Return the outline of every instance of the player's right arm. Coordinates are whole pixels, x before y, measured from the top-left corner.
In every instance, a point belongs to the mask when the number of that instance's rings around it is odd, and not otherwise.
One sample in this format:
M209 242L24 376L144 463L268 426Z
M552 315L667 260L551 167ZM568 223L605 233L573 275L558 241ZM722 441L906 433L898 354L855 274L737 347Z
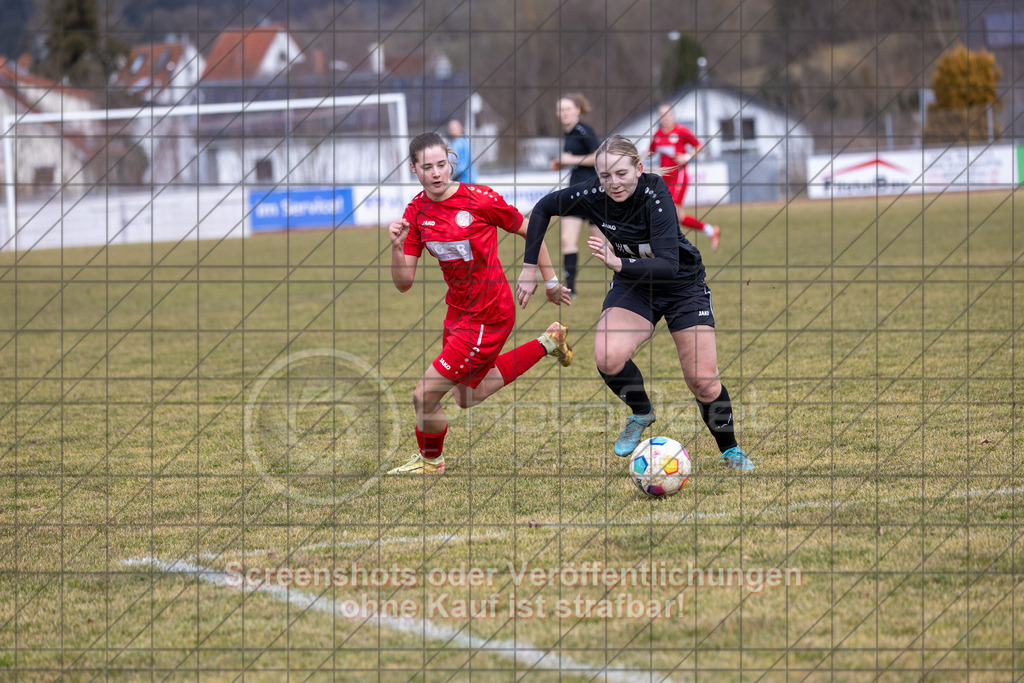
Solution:
M538 265L540 255L548 225L553 216L578 216L586 218L585 214L578 210L572 200L576 185L561 190L557 190L546 195L537 202L529 214L527 230L525 235L527 243L525 250L523 268L517 281L516 292L518 302L524 307L536 289Z
M404 218L391 223L389 227L389 238L391 242L391 276L396 287L401 293L409 290L414 282L419 257L404 253L405 242L411 228L409 222Z

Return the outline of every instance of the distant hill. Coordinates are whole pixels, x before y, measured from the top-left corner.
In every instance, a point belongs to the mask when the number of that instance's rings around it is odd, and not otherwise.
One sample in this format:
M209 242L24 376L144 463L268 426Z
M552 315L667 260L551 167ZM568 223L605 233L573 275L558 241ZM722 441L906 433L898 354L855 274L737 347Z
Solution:
M169 33L188 33L200 43L208 41L225 28L256 25L264 21L287 23L294 31L326 26L322 16L331 10L331 4L318 0L247 0L243 3L201 2L197 0L136 0L132 2L116 3L97 2L98 9L119 4L125 9L119 14L106 17L107 27L121 40L130 44L161 40ZM16 57L44 38L44 9L52 0L0 0L0 54ZM402 4L405 0L352 0L341 5L348 16L373 17L379 12L387 12Z
M640 114L652 111L659 100L672 94L660 91L658 75L671 57L672 35L684 32L703 48L709 76L733 85L783 109L806 124L819 127L823 135L834 136L836 120L848 122L851 136L869 137L892 117L912 123L935 60L959 36L958 0L854 0L839 4L808 0L735 0L725 3L679 0L672 3L636 2L622 16L606 3L580 0L539 1L476 0L452 4L412 0L245 0L241 2L203 2L199 0L95 0L98 7L116 7L120 14L104 18L111 36L128 45L164 41L169 34L186 35L205 53L223 30L272 22L285 25L302 47L327 59L352 64L365 59L369 45L384 42L387 55L421 59L427 48L445 53L456 73L464 74L493 110L500 111L509 136L560 136L553 105L562 92L582 91L595 105L587 119L601 134ZM1 0L0 53L14 58L44 38L43 8L55 0Z

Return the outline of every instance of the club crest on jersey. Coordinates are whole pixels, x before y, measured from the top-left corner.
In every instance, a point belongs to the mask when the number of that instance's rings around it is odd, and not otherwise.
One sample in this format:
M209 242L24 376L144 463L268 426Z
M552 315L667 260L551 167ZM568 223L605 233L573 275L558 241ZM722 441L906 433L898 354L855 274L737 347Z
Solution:
M472 222L472 215L467 210L462 210L457 213L456 218L456 224L461 227L469 227Z

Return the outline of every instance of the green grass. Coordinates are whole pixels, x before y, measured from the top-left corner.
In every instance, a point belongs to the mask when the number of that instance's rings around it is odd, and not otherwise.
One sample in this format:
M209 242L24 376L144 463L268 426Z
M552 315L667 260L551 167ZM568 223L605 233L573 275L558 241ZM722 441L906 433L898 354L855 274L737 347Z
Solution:
M448 474L425 481L382 479L377 474L413 453L411 389L439 349L444 287L437 265L424 258L413 291L401 296L390 283L386 237L380 229L276 234L229 242L144 245L0 255L0 667L32 680L56 675L233 679L238 675L397 680L591 680L605 664L626 676L736 678L832 677L845 679L1010 678L1024 671L1021 565L1021 409L1024 228L1015 227L1015 194L964 195L718 208L709 218L723 226L723 249L704 253L715 306L720 371L737 405L740 440L759 467L751 476L725 470L687 392L665 328L637 354L659 414L656 432L680 439L694 457L695 475L679 495L661 501L641 497L610 448L627 413L602 384L592 363L593 334L608 273L592 258L581 269L579 301L562 312L536 301L519 316L515 344L532 339L560 314L570 327L577 360L566 370L549 359L471 412L449 406ZM572 586L558 580L516 586L510 567L555 570L573 563L625 569L645 563L668 569L798 569L802 584L753 591L741 586ZM227 568L407 570L411 585L308 587L282 591L243 591L219 584ZM669 618L509 615L511 593L534 609L576 599L683 600L682 615ZM344 604L364 599L409 601L419 622L346 617ZM448 611L457 599L499 598L495 615L472 619L427 609L444 595ZM428 585L432 570L493 570L487 586ZM508 236L500 247L511 280L517 275L522 242ZM512 644L551 653L542 663L512 657ZM198 577L183 566L212 570Z

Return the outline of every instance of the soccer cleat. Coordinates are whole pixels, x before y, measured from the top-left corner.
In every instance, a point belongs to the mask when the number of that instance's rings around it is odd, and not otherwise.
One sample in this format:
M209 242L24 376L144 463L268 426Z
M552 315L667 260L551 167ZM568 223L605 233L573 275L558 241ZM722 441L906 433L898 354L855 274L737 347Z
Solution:
M614 450L615 454L621 457L630 456L640 443L643 430L655 422L655 413L652 412L646 415L631 415L628 419L626 425L620 434L614 445Z
M710 226L712 230L712 234L710 236L710 243L712 251L717 251L719 247L720 239L720 227L716 225Z
M557 358L562 366L569 367L573 358L573 348L569 347L566 342L568 327L556 321L550 325L548 329L542 334L539 340L546 348L552 348L547 354Z
M399 466L388 471L387 474L439 474L445 472L445 463L443 455L430 459L423 458L419 453L415 453L412 457L406 464Z
M734 469L738 469L742 471L752 471L756 467L750 460L747 454L736 445L722 453L722 457L725 461L728 467Z

